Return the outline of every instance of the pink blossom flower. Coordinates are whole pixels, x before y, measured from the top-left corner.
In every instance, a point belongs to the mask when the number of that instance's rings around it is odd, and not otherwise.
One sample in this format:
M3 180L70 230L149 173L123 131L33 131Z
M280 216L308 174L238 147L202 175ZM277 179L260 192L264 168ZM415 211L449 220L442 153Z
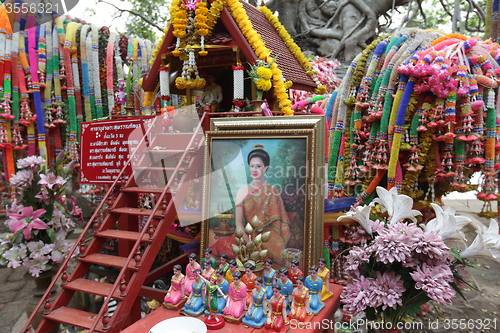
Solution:
M373 285L374 279L370 278L365 278L364 276L360 276L360 277L352 280L342 291L340 297L344 305L344 309L345 309L356 314L364 310L372 305L373 291Z
M436 261L444 261L450 250L448 246L445 245L441 236L434 232L426 232L421 234L420 240L416 243L415 252L419 254L419 258L429 264L432 262L436 264Z
M17 161L17 165L18 169L22 169L30 167L41 166L45 165L45 161L46 162L44 158L40 156L30 156L23 159L21 159Z
M387 264L395 262L404 262L411 261L411 256L413 248L410 235L405 234L394 228L388 228L386 229L381 229L378 236L374 239L373 249L376 253L376 255L380 262Z
M7 266L14 269L20 266L24 259L26 258L27 254L27 249L25 244L21 243L19 244L14 246L8 250L3 254L3 257L9 261L8 265Z
M400 276L391 271L392 272L383 272L385 273L376 272L377 276L373 283L373 302L372 307L377 307L382 306L383 311L388 307L396 309L398 305L401 306L402 304L402 296L405 290L404 283Z
M10 217L19 220L11 224L11 230L14 234L20 230L23 230L24 237L28 240L31 238L31 229L49 229L46 223L42 221L39 217L47 211L44 209L39 209L33 212L33 207L29 207L24 207L21 214L10 214Z
M196 8L196 4L200 1L196 0L189 0L185 2L185 5L186 9L191 10L195 10Z
M30 258L25 258L23 262L25 266L29 268L29 272L32 276L37 277L43 272L48 270L52 267L47 263L49 263L50 257L46 255L35 254L31 254Z
M21 170L11 177L9 181L10 183L13 187L22 191L30 187L31 183L33 179L33 172L29 170Z
M58 176L57 176L52 172L50 172L46 174L40 174L40 179L38 183L38 184L42 185L51 190L59 188L59 187L64 185L66 182L62 177Z
M421 266L417 267L415 272L410 273L411 276L416 283L414 288L424 290L430 298L443 305L449 305L452 303L452 299L455 295L455 292L449 284L453 279L452 271L448 265L430 266L424 263Z
M371 252L367 249L359 247L355 247L350 250L348 255L346 256L346 260L344 268L347 274L354 276L359 276L362 272L362 266L363 262L368 263L371 255Z

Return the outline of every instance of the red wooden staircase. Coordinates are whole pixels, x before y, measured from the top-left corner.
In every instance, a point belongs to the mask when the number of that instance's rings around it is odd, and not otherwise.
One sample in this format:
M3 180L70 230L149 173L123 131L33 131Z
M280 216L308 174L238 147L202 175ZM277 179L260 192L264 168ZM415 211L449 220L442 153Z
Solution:
M56 275L47 291L29 319L22 332L33 332L32 323L38 309L43 308L42 320L35 331L43 333L50 332L61 323L75 326L93 332L117 333L139 319L141 314L140 305L141 296L162 300L164 292L146 286L167 272L165 267L151 270L154 261L178 214L178 210L187 196L192 179L196 178L202 170L204 138L201 126L205 116L203 116L193 133L161 133L160 126L153 121L143 123L141 130L142 138L117 178L98 207ZM104 296L104 302L96 314L70 307L76 291L87 294ZM113 283L99 282L86 278L92 265L115 269L118 273ZM108 239L118 240L118 255L105 254L103 249ZM145 193L154 199L150 209L138 207L138 201ZM60 277L60 292L54 297L49 294ZM117 306L112 315L108 315L108 303L112 300L117 301ZM75 268L69 268L70 258L73 254L78 259ZM170 267L174 264L181 262L186 254L165 265ZM125 176L133 170L129 177Z

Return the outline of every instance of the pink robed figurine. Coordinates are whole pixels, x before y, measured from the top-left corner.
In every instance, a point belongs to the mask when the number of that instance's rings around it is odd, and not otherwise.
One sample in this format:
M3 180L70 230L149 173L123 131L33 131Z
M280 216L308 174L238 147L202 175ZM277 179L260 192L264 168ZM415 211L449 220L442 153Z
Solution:
M185 278L181 271L182 267L179 265L175 265L173 268L174 275L172 277L171 281L171 285L164 299L164 303L170 303L176 305L183 298L184 294L184 282Z
M225 309L223 310L223 314L232 316L235 318L239 318L242 314L245 309L246 305L247 288L245 284L241 282L242 273L238 271L233 274L234 282L231 283L229 289L229 295Z
M188 257L189 262L187 266L186 267L186 276L184 286L184 293L187 297L191 294L192 290L192 286L195 280L195 276L194 271L198 268L201 272L201 266L197 263L196 259L196 255L195 253L191 253Z

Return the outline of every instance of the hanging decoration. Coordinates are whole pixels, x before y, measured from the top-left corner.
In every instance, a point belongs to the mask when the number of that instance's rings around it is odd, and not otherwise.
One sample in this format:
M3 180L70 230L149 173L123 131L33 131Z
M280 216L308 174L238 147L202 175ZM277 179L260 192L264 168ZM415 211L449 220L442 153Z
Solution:
M120 111L121 104L115 105L115 92L119 92L123 86L124 78L123 73L125 65L134 69L137 74L129 83L134 89L133 97L134 103L140 104L143 93L139 85L139 79L147 70L151 54L151 42L142 40L133 40L131 57L127 58L121 47L122 43L129 44L129 40L126 36L113 34L90 24L82 24L67 15L36 26L33 14L18 12L13 17L14 32L4 6L0 4L0 145L4 158L4 172L7 179L15 173L15 152L27 149L22 155L45 155L48 164L52 164L56 155L63 150L74 160L79 160L79 129L81 121L91 121L103 117L109 117L113 109ZM101 92L105 92L106 98L102 101Z
M160 90L160 95L162 100L167 101L171 100L170 99L170 81L169 79L170 75L169 68L170 67L166 66L159 69Z
M485 201L484 211L491 211L491 202L497 202L497 172L500 149L498 131L500 120L497 114L498 96L498 82L500 71L500 45L491 42L456 34L446 35L438 32L409 29L393 35L380 37L365 49L352 63L335 100L332 118L336 121L330 142L331 156L329 168L329 180L332 184L330 197L357 196L360 204L371 196L375 188L386 178L386 188L398 187L401 192L415 199L433 202L449 191L469 191L475 188L470 182L474 172L480 172L482 176L477 195L478 199Z

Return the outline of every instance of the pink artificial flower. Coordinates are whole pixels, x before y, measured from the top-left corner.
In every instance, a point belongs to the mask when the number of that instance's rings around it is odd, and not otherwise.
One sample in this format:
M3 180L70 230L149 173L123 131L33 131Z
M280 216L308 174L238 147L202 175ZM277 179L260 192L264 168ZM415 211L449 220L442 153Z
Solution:
M17 165L18 169L22 169L30 167L41 166L45 165L45 161L46 162L44 158L40 156L30 156L25 158L24 158L17 161Z
M43 185L51 190L53 190L55 185L55 188L59 188L57 187L62 186L67 182L62 178L63 177L57 176L52 172L50 172L46 174L40 174L40 179L38 183L39 185Z
M414 288L424 290L430 298L443 305L452 305L452 299L455 295L455 292L449 284L453 279L453 274L449 266L444 264L436 266L431 266L424 263L421 266L417 267L415 272L410 273L411 276L416 283Z
M364 276L360 276L360 277L351 281L342 291L340 297L344 305L344 309L353 313L357 314L364 310L372 305L373 291L373 285L374 279L370 278L365 278Z
M45 187L40 188L42 189L34 196L39 200L37 201L47 204L51 203L50 202L50 197L48 191L49 190Z
M3 255L4 258L8 260L8 264L7 266L14 269L20 266L27 255L27 249L25 244L21 243L17 246L17 245L6 251Z
M21 170L11 177L9 181L12 186L16 189L23 190L27 189L31 184L32 179L33 181L33 172L29 170Z
M372 307L377 307L382 306L383 311L388 307L395 309L397 308L397 305L402 306L402 296L405 291L404 283L400 275L396 275L395 272L384 272L383 274L377 271L377 277L373 283Z
M368 263L370 259L371 253L369 248L364 248L356 246L352 248L346 258L344 269L347 274L356 277L363 273L363 262Z
M196 4L200 1L196 0L189 0L185 2L185 5L186 9L191 10L195 10L196 8Z
M12 223L11 231L14 233L18 232L19 230L23 230L24 237L28 240L31 238L31 229L47 229L49 228L46 223L42 221L39 217L47 211L44 209L39 209L33 212L33 207L23 207L21 214L10 214L10 218L14 218L19 221Z
M413 243L410 235L403 233L395 228L386 228L379 230L379 235L374 239L373 249L376 253L376 255L380 262L387 264L395 262L406 262L411 261L411 257L413 248ZM394 225L402 224L400 222Z
M35 254L31 256L29 257L31 258L25 258L23 262L24 265L29 268L29 273L34 277L39 277L40 273L44 272L50 269L52 267L47 263L49 263L50 257L45 255Z

